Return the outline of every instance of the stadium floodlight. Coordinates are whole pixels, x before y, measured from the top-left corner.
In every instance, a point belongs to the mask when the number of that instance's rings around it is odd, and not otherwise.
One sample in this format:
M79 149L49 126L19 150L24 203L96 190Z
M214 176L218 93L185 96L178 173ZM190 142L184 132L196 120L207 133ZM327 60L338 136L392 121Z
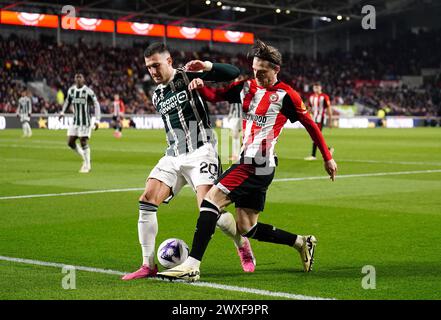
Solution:
M277 12L275 13L281 13L281 9L279 8L278 7L275 11Z
M206 0L205 3L206 5L210 5L211 3L211 1L210 0Z
M285 11L286 14L290 14L291 12L289 9Z
M222 5L221 9L224 10L230 10L238 12L246 12L246 8L242 7L236 7L238 6L233 7L226 5Z
M217 6L222 6L222 2L220 1L218 1L217 4Z
M324 16L323 16L319 18L321 21L330 22L332 21L332 19L328 17Z
M349 21L350 19L349 15L348 17L347 15L346 20Z
M344 18L340 15L338 15L337 17L337 21L338 19L339 21L343 19Z
M242 7L233 7L232 10L235 11L242 12L246 12L246 8Z

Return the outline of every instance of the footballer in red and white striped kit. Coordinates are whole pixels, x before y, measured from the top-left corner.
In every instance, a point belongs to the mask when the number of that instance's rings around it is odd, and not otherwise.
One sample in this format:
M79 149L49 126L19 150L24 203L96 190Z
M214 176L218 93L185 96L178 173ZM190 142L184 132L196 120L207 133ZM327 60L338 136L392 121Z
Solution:
M317 82L313 84L313 94L311 94L308 100L308 106L312 117L315 123L316 123L320 130L322 130L325 123L325 112L327 116L327 123L329 128L332 128L332 109L329 96L322 92L322 88L321 84ZM313 143L311 156L306 157L305 160L316 160L317 144ZM329 149L331 154L333 154L334 148L330 147Z
M113 124L115 129L114 136L117 138L121 138L122 134L122 130L123 124L122 126L122 121L124 118L125 109L125 105L122 99L121 100L119 94L115 94L114 96L113 107Z
M210 189L200 207L200 213L189 258L181 265L157 274L165 278L195 281L200 277L199 267L204 253L215 230L216 222L224 207L234 202L236 209L238 230L243 236L261 241L287 245L295 248L299 252L305 273L311 271L317 239L313 235L301 236L279 229L271 225L258 222L259 213L264 209L266 191L274 176L277 159L274 150L276 143L286 121L300 121L319 148L323 156L326 170L333 181L337 171L337 166L330 153L319 129L309 114L298 93L288 85L278 80L277 75L281 68L282 58L278 50L258 40L252 49L254 79L234 83L223 89L204 89L203 93L206 99L213 101L227 100L231 103L238 102L242 103L244 116L243 125L244 136L240 160L221 175ZM200 79L195 79L189 85L190 89L203 88L205 83Z

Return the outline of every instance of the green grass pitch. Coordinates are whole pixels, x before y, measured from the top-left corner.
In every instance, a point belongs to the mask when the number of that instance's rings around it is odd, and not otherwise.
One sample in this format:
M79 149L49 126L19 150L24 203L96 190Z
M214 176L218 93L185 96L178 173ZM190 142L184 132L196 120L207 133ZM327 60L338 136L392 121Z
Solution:
M276 148L280 161L275 180L270 187L265 210L259 220L299 234L315 234L318 240L314 270L308 274L302 273L299 255L293 248L251 241L258 262L254 274L243 274L233 243L218 230L212 239L201 268L201 282L315 297L342 299L441 299L441 131L438 127L413 129L324 129L326 140L335 148L340 177L333 183L325 179L280 181L276 179L325 176L322 161L307 162L302 159L310 153L310 139L304 130L285 130ZM80 160L66 145L66 131L35 130L32 139L21 138L21 130L0 131L0 256L19 258L128 272L138 268L141 262L137 236L138 202L140 191L129 191L63 196L5 199L9 196L43 194L143 187L145 179L165 149L165 136L162 130L143 131L126 130L122 139L116 140L109 129L94 132L90 143L92 152L92 173L85 175L79 174ZM62 288L63 274L61 268L19 263L0 259L0 299L274 299L278 297L147 279L125 282L117 275L76 271L76 290L66 290ZM170 204L161 206L158 213L159 229L157 244L170 237L183 238L190 246L198 213L195 197L190 188L185 188ZM375 267L375 289L364 289L362 268L367 265Z

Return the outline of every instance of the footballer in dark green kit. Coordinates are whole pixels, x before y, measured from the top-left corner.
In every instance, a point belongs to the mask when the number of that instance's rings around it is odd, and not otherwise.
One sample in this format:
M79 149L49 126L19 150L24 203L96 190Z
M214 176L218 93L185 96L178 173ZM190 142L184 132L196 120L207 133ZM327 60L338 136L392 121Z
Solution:
M156 276L157 268L155 261L155 240L158 232L157 211L160 204L168 201L177 194L185 184L189 184L196 192L198 207L220 173L220 163L216 148L216 142L209 118L207 104L197 91L197 81L205 81L222 82L231 81L239 76L239 69L233 65L196 60L186 64L184 68L173 69L173 60L167 47L161 43L153 43L144 52L145 64L154 82L158 85L153 94L152 101L155 108L162 118L164 122L168 146L163 156L149 174L144 192L139 199L139 210L138 233L141 246L143 259L141 268L134 272L124 276L122 280L128 280ZM249 241L237 231L235 219L231 213L226 212L219 220L217 224L222 231L234 241L244 272L253 272L255 268L255 259Z

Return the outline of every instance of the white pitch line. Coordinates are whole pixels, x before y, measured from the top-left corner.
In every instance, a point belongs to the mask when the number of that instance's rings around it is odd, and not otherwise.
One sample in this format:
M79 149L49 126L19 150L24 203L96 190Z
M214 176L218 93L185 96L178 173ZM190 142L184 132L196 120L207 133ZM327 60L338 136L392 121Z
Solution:
M16 258L12 257L0 256L0 260L25 264L36 265L50 267L54 267L61 268L66 267L68 266L73 267L77 270L91 272L108 274L124 276L126 273L123 272L107 269L94 268L90 267L76 266L65 264L50 262L41 261L28 259Z
M336 158L337 163L338 162L347 162L362 163L383 164L388 164L409 165L420 165L441 166L441 162L436 162L414 161L401 161L381 160L359 159L354 159ZM304 158L300 157L291 157L288 159L300 160L304 160Z
M385 164L390 164L411 165L428 165L441 166L441 163L437 162L432 162L412 161L399 161L379 160L370 160L350 159L340 159L337 161L348 162L364 163Z
M389 172L371 173L359 174L337 175L335 179L353 178L360 177L372 177L379 176L402 175L420 174L433 173L440 173L441 169L435 169L431 170L408 171L394 172ZM315 177L311 177L289 178L285 178L275 179L272 181L280 182L295 181L316 180L325 179L329 179L329 177L327 176L316 176Z
M190 283L183 281L174 281L176 282L189 285L200 287L210 288L243 293L249 293L264 296L278 297L299 300L335 300L335 299L326 298L281 292L272 291L259 289L242 287L219 284L207 282L202 282ZM90 272L122 276L128 274L125 272L108 269L105 269L81 266L77 266L59 263L41 261L28 259L0 256L0 260L5 261L25 264L59 268L72 267L76 270ZM154 280L170 282L167 280L163 280L155 277Z
M52 197L61 196L69 196L90 194L122 192L141 191L145 188L124 188L122 189L117 189L95 190L76 192L55 193L47 194L22 195L14 196L8 196L0 197L0 201L1 200L24 199L29 198ZM434 173L440 173L441 169L435 169L431 170L410 171L390 172L371 173L359 174L355 174L341 175L337 176L337 179L364 177L386 176L401 175L421 174ZM303 181L314 180L330 179L328 176L313 176L311 177L285 178L274 179L273 181L276 182ZM187 184L185 187L189 187Z
M15 148L32 149L46 149L65 150L69 150L69 147L66 145L54 146L48 145L50 146L28 145L8 144L7 147ZM127 152L132 153L148 153L148 150L138 150L130 149L112 148L108 148L94 147L93 150L96 151L114 152L127 153ZM2 146L1 144L0 142L0 146Z
M143 188L125 188L123 189L113 189L99 190L95 190L76 192L55 193L47 194L22 195L16 196L10 196L0 197L0 200L21 199L30 198L32 198L49 197L64 196L83 195L88 194L109 193L121 192L140 191L145 189Z

